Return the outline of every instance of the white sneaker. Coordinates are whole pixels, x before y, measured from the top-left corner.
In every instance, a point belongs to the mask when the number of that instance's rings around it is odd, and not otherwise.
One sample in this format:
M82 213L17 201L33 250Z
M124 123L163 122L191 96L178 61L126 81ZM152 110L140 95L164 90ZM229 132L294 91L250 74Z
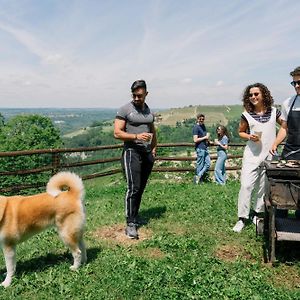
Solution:
M235 232L239 232L237 233L241 232L245 225L243 221L241 220L239 220L235 225L232 230Z
M195 175L193 179L193 183L197 185L198 185L200 181L200 177L196 175Z
M252 220L253 224L256 225L257 225L258 217L256 216L254 216Z

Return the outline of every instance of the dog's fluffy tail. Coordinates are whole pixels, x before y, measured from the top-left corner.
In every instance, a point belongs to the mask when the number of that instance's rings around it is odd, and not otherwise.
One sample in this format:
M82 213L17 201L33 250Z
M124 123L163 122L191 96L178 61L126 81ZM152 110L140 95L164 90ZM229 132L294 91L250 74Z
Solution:
M58 196L61 192L63 192L65 187L67 187L68 192L76 194L81 200L83 199L84 195L84 186L82 180L79 176L74 173L68 172L59 172L51 178L50 179L48 183L46 188L46 192L54 197Z

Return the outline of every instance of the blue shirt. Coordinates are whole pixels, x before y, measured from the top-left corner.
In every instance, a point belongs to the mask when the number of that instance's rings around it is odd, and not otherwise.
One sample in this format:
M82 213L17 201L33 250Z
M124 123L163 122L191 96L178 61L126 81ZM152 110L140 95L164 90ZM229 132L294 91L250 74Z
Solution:
M194 125L193 130L193 136L196 135L198 136L196 137L202 137L206 136L207 133L206 128L204 124L200 125L198 123ZM203 141L196 143L195 144L195 149L202 149L206 150L207 148L207 140L203 140Z
M228 137L225 135L218 141L223 145L228 145L228 141L229 141ZM226 151L225 149L220 146L218 146L217 149L217 151Z

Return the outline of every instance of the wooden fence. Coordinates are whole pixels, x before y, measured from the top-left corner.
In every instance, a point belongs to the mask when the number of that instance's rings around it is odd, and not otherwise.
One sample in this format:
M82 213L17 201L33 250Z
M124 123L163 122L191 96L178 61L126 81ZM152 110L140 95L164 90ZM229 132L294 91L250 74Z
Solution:
M26 175L49 173L52 175L62 170L68 170L73 171L77 168L77 173L85 180L103 176L107 176L122 172L120 160L123 144L112 145L92 147L72 148L48 149L27 150L8 152L0 152L0 160L11 159L16 159L17 157L51 155L50 164L45 165L41 165L31 169L5 170L0 170L0 192L17 192L25 189L42 187L46 185L46 182L42 182L26 183ZM194 172L196 168L192 165L196 158L192 153L194 153L194 143L167 143L163 144L158 144L158 154L156 157L153 172ZM169 149L174 148L185 148L189 155L184 156L180 155L164 156L159 154L160 150L165 148ZM3 186L1 178L9 176L15 176L18 175L25 179L20 184ZM99 166L105 164L106 167L100 172L90 172L86 174L80 172L81 168L94 165ZM109 151L110 157L106 158L102 158L92 159L88 159L87 153L103 152L104 150ZM191 162L183 166L165 166L163 162ZM231 154L229 149L228 161L233 161L236 159L241 159L242 155L237 155ZM240 165L234 164L226 167L227 170L240 170ZM246 146L243 144L230 144L230 149L235 149ZM72 153L79 157L79 161L68 160L72 155ZM216 154L212 154L211 159L216 160Z

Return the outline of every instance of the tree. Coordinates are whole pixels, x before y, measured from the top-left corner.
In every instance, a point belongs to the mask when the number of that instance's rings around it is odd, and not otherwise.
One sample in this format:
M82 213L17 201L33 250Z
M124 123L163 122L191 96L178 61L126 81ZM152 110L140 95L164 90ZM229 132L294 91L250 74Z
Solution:
M0 112L0 127L3 127L4 125L4 117Z
M35 149L51 148L55 148L60 147L62 143L60 137L59 131L54 127L50 118L39 115L19 115L10 119L5 126L1 129L0 146L0 150L3 151L26 150Z
M58 148L62 146L62 143L58 129L55 128L50 118L39 115L19 115L10 119L4 126L0 127L0 151L9 151L26 150L39 149ZM45 154L43 155L32 155L16 157L5 157L0 159L0 170L5 172L6 171L23 170L41 167L51 164L52 160L51 154ZM27 183L44 182L48 180L51 174L41 173L43 174L32 174L25 177L20 175L16 176L1 176L1 185L2 187L13 184L16 185L26 182Z

